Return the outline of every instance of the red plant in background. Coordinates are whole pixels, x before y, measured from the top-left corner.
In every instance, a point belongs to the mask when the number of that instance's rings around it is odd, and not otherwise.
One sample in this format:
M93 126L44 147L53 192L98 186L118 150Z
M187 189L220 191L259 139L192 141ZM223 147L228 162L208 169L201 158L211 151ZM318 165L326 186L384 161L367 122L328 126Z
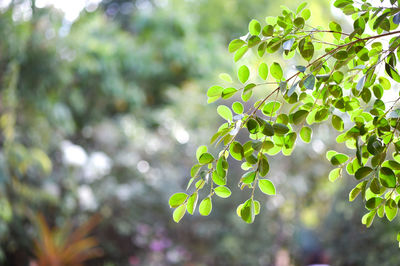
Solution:
M39 233L38 238L35 242L34 252L36 259L31 264L31 266L67 266L72 265L76 266L83 265L84 261L103 256L103 251L98 247L98 242L95 237L87 236L101 220L100 215L94 215L86 222L73 231L72 232L70 223L66 223L63 227L50 229L42 214L36 216L36 221Z

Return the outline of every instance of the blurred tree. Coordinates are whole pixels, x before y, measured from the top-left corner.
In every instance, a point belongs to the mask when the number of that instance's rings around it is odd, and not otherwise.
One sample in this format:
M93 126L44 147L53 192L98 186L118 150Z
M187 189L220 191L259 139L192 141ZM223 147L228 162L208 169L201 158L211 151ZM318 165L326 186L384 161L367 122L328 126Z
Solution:
M67 21L57 9L36 7L34 1L16 0L5 6L0 0L0 181L0 231L1 265L25 265L35 258L33 243L40 238L40 233L28 217L39 212L44 213L51 228L64 228L70 220L74 225L82 224L96 211L105 218L93 233L104 252L104 258L90 261L88 265L181 265L186 263L215 265L226 264L234 265L253 264L270 265L283 257L300 264L305 260L303 245L311 247L318 236L331 255L340 254L342 248L331 244L337 235L322 234L325 219L331 222L328 209L337 190L327 189L325 176L327 167L320 159L319 153L309 153L309 146L298 147L289 165L280 156L270 163L279 166L281 173L272 179L284 196L259 201L269 212L262 212L252 228L242 224L233 210L236 205L245 200L232 179L228 181L233 193L231 201L215 200L213 213L208 217L187 219L178 227L172 222L166 200L186 179L196 146L206 142L217 122L215 109L205 106L204 90L217 71L232 72L232 63L225 46L232 39L242 35L251 16L262 20L264 15L279 11L268 2L252 1L243 6L243 1L103 1L98 10L82 11L77 21ZM361 254L358 261L365 257L362 250L373 253L369 243L356 243L361 246L350 246L347 251L356 250ZM388 236L382 240L382 247L390 251L392 240ZM337 221L344 227L355 231L352 219L348 222ZM315 1L311 10L320 10L324 4ZM382 231L392 234L395 228L382 226ZM230 162L235 171L239 176L240 165ZM117 9L109 9L112 3L118 3ZM323 130L322 137L333 133ZM373 237L379 238L373 232L367 232Z

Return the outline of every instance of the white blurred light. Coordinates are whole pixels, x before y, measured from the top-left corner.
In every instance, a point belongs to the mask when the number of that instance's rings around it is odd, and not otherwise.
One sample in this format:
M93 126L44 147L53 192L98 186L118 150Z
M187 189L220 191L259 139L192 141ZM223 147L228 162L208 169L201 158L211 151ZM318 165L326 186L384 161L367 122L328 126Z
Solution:
M0 8L4 8L8 7L12 0L0 0Z
M312 142L312 147L315 152L319 154L323 153L325 149L325 145L321 140L317 139Z
M181 127L176 127L173 133L176 139L180 144L184 144L188 142L190 138L190 136L188 132L184 129Z
M27 0L26 2L22 2L22 3L17 5L14 7L12 17L14 21L20 21L20 20L24 21L28 21L32 16L32 9L29 2Z
M88 157L84 149L80 146L74 144L69 141L62 141L60 147L61 145L61 150L63 154L63 159L65 163L71 165L75 166L79 166L81 167L86 164Z
M79 187L77 191L80 205L81 205L81 207L87 210L93 210L97 208L97 203L95 197L91 188L87 185L83 185Z
M144 160L142 160L137 163L137 167L138 171L142 173L146 173L150 170L150 166L148 162Z
M51 182L46 182L44 185L43 189L49 194L57 198L60 196L60 189L55 183Z
M85 178L89 181L93 181L102 177L106 175L110 172L112 166L112 162L111 160L105 153L101 152L93 152L89 157L87 163L84 167L84 174Z
M65 18L67 21L72 22L78 18L81 11L85 8L87 8L87 11L90 12L94 11L98 6L98 4L102 1L100 0L67 0L69 1L63 0L37 0L35 4L36 8L42 8L51 5L58 9L62 10L64 12Z
M126 184L121 184L123 185L119 185L116 189L116 195L119 199L120 201L124 201L128 200L131 196L132 192L132 190L130 186Z

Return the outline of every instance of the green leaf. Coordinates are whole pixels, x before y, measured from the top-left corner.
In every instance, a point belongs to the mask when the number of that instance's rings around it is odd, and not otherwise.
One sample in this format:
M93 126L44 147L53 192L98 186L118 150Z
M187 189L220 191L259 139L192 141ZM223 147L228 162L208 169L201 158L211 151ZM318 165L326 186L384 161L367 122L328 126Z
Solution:
M309 113L308 111L304 110L300 110L296 111L293 115L293 122L296 126L297 125L303 122L306 118Z
M169 199L169 204L171 208L175 208L183 204L187 198L189 196L185 193L180 192L172 195Z
M251 36L248 40L248 45L249 49L251 47L253 47L262 41L261 40L258 36L253 36L255 35Z
M212 179L215 184L220 185L226 185L226 180L225 176L223 177L219 175L215 170L212 174Z
M279 123L275 123L273 126L274 132L275 133L278 135L283 135L289 132L289 128L284 124Z
M202 189L204 186L206 182L204 181L206 180L201 179L197 181L195 185L196 189Z
M254 19L250 21L249 26L249 31L251 35L259 35L261 31L261 25L259 21L258 23L258 21Z
M231 122L233 120L233 116L231 111L227 106L223 105L219 105L217 108L217 113L223 118L229 122Z
M384 150L384 144L382 140L375 135L372 135L368 140L367 147L368 153L369 151L372 155L376 155L380 153Z
M375 215L376 215L376 211L370 211L369 213L365 214L362 218L362 223L368 227L370 227L372 225Z
M388 220L391 221L396 217L398 210L398 208L396 202L392 199L388 199L385 204L385 213Z
M369 175L372 171L372 168L368 167L369 166L365 166L360 168L355 172L355 178L358 180L360 180L364 178Z
M329 26L330 30L335 32L337 33L333 33L333 35L336 40L340 40L341 36L342 29L340 25L337 23L333 21L329 23Z
M225 73L220 73L219 76L220 79L229 83L232 83L233 82L232 78L229 74Z
M185 204L183 205L182 205L175 209L173 213L173 219L176 223L180 223L179 222L184 216L186 212L186 204Z
M271 25L267 25L263 28L262 33L263 35L267 37L270 36L272 36L274 32L274 27Z
M360 194L361 190L361 187L360 189L357 185L357 187L353 188L349 194L349 200L350 202L354 201L355 198Z
M227 99L233 96L233 95L238 91L234 88L228 87L230 88L225 88L222 93L222 97L223 99Z
M222 90L223 92L224 88L220 86L213 86L209 88L207 92L207 96L210 97L218 97L216 96L220 97L222 94Z
M246 45L242 47L237 50L234 56L234 61L236 62L240 60L248 50L249 47Z
M207 152L208 150L207 146L201 145L203 146L199 146L196 151L196 157L198 161L199 159L202 154ZM198 168L201 168L201 165L198 165ZM192 173L192 177L194 176Z
M348 5L352 4L354 2L351 0L337 0L334 2L334 6L337 8L343 8L347 6Z
M334 155L338 154L339 153L333 150L330 150L326 152L326 156L327 160L329 160L330 161Z
M297 17L293 22L295 26L296 27L300 29L302 29L304 27L305 23L305 19L301 17Z
M329 174L329 181L333 182L335 181L341 176L342 168L336 168L332 170L331 170Z
M228 164L224 157L222 155L218 160L216 166L216 171L219 176L224 177L226 176L226 171L227 170L224 170L228 168Z
M260 205L259 201L255 200L254 201L255 216L256 214L257 216L260 212Z
M246 184L250 184L251 183L255 180L257 172L255 171L251 171L246 173L242 176L241 181L242 182Z
M242 65L238 70L238 77L240 82L244 84L248 79L250 74L249 68L245 65Z
M236 51L240 48L245 44L246 44L246 42L240 39L236 39L231 41L228 47L229 52L232 53Z
M309 9L305 9L301 12L301 16L306 20L308 20L311 16L311 11Z
M330 162L331 160L332 165L340 165L346 162L349 158L347 155L338 153L339 154L334 155L331 159Z
M234 102L232 105L232 107L233 111L237 114L242 114L244 110L244 108L242 104L243 103L238 102Z
M259 165L259 174L262 176L266 176L269 171L269 165L267 157L265 155L261 155Z
M195 177L199 172L202 166L203 165L197 164L195 166L194 164L192 168L191 169L191 177ZM201 154L197 156L197 160L199 158Z
M303 2L297 7L296 11L296 15L297 14L303 10L307 5L309 3L305 2Z
M332 125L335 129L339 131L343 131L344 129L344 123L341 117L340 117L336 115L332 115Z
M246 126L248 130L251 134L255 134L258 133L260 128L258 122L254 119L251 118L247 121Z
M348 55L347 51L343 50L341 50L337 52L332 55L335 59L340 60L344 60L348 58Z
M282 80L283 76L283 71L279 63L275 62L271 65L270 69L271 75L277 80Z
M224 186L219 186L215 188L214 191L216 194L218 196L222 198L228 198L231 194L231 190L228 188Z
M381 183L384 187L391 188L395 188L396 186L396 177L392 169L391 169L387 167L381 167L379 172L379 176Z
M198 192L194 192L188 199L186 208L188 213L192 215L193 215L194 211L196 208L197 203L198 199Z
M240 215L243 220L247 223L252 223L254 222L255 214L255 208L253 199L248 199L243 205L240 210Z
M259 66L258 71L259 76L264 80L266 80L268 76L268 68L267 64L263 63L262 62Z
M383 200L382 198L378 197L373 197L369 199L368 199L365 205L367 209L372 210L379 206L380 204Z
M309 143L311 141L312 133L312 129L309 127L306 126L304 127L300 130L300 136L302 140L306 143Z
M270 195L274 195L276 194L276 190L274 185L270 180L266 179L259 179L258 181L258 185L261 191L265 194Z
M207 216L211 213L212 207L212 202L210 197L205 197L201 202L199 206L199 213L203 216Z
M230 148L230 153L233 158L239 161L241 161L242 160L244 156L243 149L242 145L239 142L235 141L231 143Z
M202 163L202 165L210 163L214 161L215 160L213 156L209 153L203 153L199 158L198 160L201 165Z
M388 75L394 80L397 82L400 82L400 76L396 70L397 69L395 69L389 64L385 63L385 70Z
M278 111L281 105L281 103L277 101L273 101L266 103L263 108L262 112L267 116L274 116L276 112L277 111Z
M262 129L262 133L267 136L273 136L274 134L274 129L272 125L268 122L265 122L263 125Z
M314 46L309 37L307 37L300 40L299 45L299 50L301 55L305 60L310 61L312 58L314 54Z
M375 194L377 194L377 195L381 193L381 187L378 179L376 178L374 178L371 182L370 186L370 190Z

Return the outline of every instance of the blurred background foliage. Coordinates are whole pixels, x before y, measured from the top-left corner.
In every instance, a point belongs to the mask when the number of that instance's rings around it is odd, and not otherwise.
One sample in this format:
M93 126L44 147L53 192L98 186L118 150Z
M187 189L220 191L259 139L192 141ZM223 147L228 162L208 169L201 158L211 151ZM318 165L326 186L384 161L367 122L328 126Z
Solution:
M214 210L210 217L185 217L179 225L173 223L167 201L168 197L185 186L197 146L207 143L220 122L213 105L206 105L205 91L217 81L218 72L234 73L235 67L226 47L231 39L242 35L251 19L279 14L277 3L272 1L142 0L71 1L70 6L80 1L82 12L72 19L59 10L38 0L0 0L0 265L26 265L38 259L34 243L47 236L57 246L58 233L71 223L79 229L95 213L103 218L92 234L102 250L102 257L87 261L87 265L304 265L314 263L329 263L333 265L395 265L400 259L395 238L399 225L376 221L372 229L366 230L359 222L364 211L359 201L350 205L347 198L354 181L346 177L334 184L329 183L327 176L331 166L324 159L325 151L334 147L333 133L323 126L314 129L316 133L311 145L299 144L291 158L278 157L271 161L273 180L278 190L277 197L263 197L261 217L252 225L244 224L235 212L236 206L246 198L236 186L240 173L240 166L230 173L231 199L214 201ZM328 1L310 1L313 24L326 26L328 15L345 23L344 18L334 16ZM46 227L38 227L36 221L39 214L44 214ZM285 1L293 9L297 1Z

